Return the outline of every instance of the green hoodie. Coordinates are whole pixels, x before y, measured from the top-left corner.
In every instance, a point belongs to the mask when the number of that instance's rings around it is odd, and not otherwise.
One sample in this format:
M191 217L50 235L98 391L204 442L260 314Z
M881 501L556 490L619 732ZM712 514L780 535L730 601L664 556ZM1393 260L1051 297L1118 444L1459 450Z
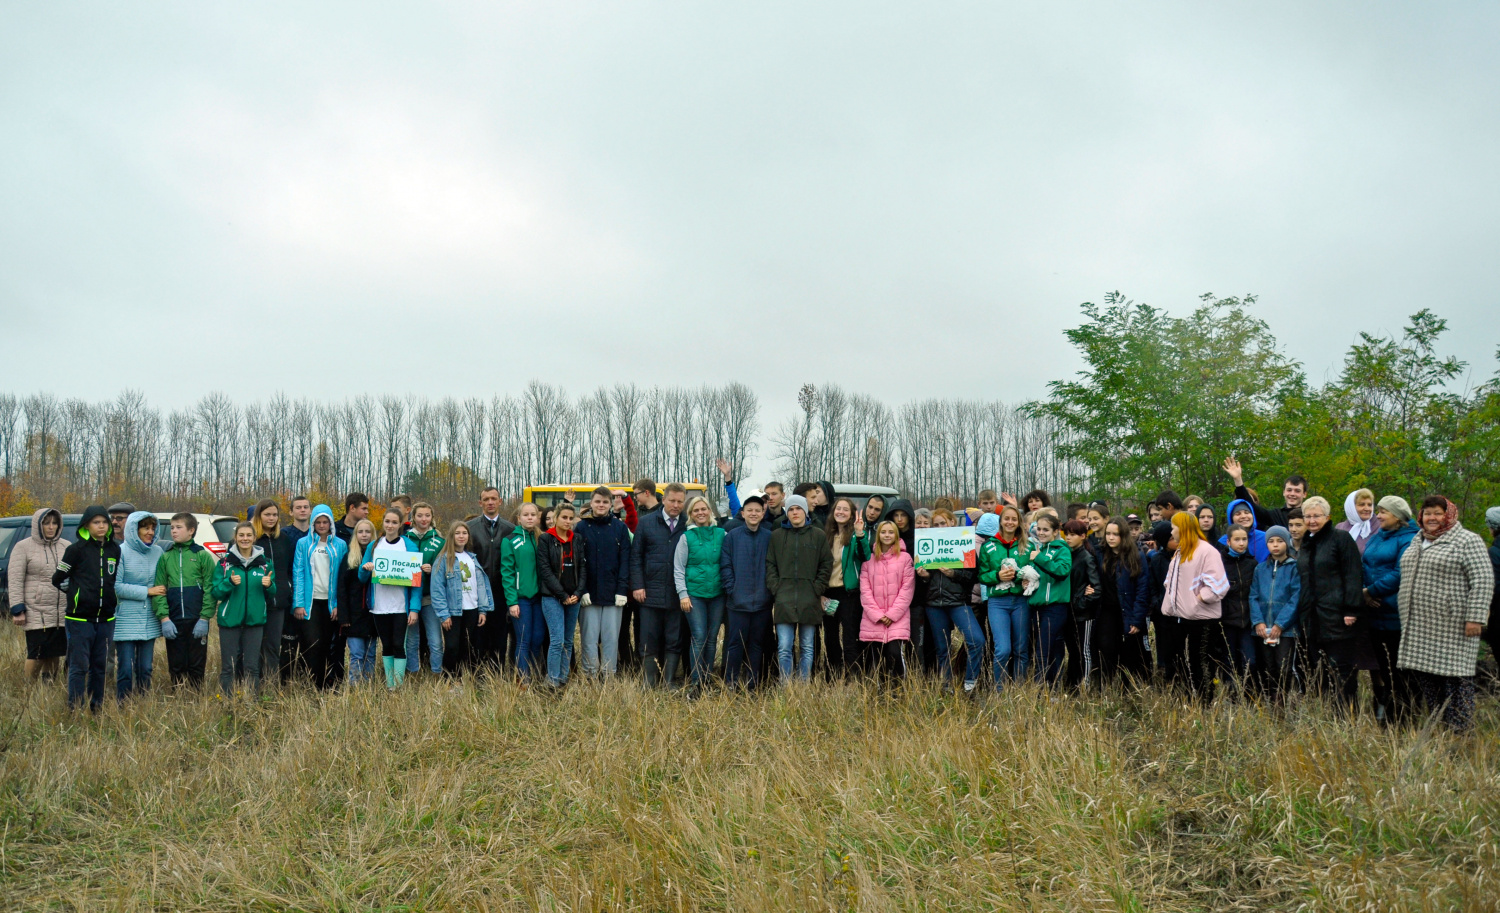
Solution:
M1018 571L1031 563L1028 544L1018 537L1009 547L996 536L986 539L980 547L976 562L978 581L989 588L989 595L1022 595L1023 583L1019 577L1009 583L999 580L999 575L1003 561L1008 557L1014 560Z
M1059 537L1039 547L1039 552L1031 563L1038 569L1040 580L1038 587L1029 598L1029 605L1040 606L1060 603L1066 604L1071 602L1071 584L1072 554L1065 540Z
M536 535L519 526L500 542L500 563L502 586L506 606L517 605L520 598L534 598L539 592L536 571Z
M158 561L154 585L168 588L165 595L151 597L153 611L158 619L168 618L173 605L177 606L180 618L193 615L206 619L214 617L216 605L213 590L217 562L212 552L193 542L181 543L172 542Z

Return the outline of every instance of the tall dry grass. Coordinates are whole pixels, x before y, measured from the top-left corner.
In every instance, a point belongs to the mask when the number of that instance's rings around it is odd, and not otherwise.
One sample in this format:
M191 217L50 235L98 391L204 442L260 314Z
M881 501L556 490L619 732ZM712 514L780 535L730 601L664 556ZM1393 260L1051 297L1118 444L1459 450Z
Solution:
M1206 709L1155 693L1067 698L1018 687L996 701L971 702L928 684L888 694L873 686L797 686L754 697L720 694L694 702L625 684L576 685L556 699L492 681L452 689L418 680L394 695L373 687L322 696L297 688L261 703L157 692L94 716L69 714L59 685L30 691L20 672L19 637L6 637L0 680L6 716L0 739L0 898L4 910L1129 910L1450 910L1495 908L1500 784L1495 701L1483 700L1479 732L1467 739L1339 721L1314 703L1281 715L1226 702Z

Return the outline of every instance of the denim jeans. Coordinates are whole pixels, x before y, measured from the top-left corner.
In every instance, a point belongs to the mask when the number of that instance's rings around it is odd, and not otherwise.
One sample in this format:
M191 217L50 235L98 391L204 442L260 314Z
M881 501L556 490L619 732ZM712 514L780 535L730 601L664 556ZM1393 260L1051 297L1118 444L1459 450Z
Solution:
M156 639L138 640L119 641L115 643L117 666L116 689L117 699L122 700L133 692L144 692L149 690L152 676L154 651ZM184 636L184 632L179 633L179 637Z
M115 623L111 621L97 623L66 620L67 644L67 688L69 709L76 707L87 693L91 710L97 711L102 705L104 695L106 658L113 639Z
M512 618L515 646L514 662L518 676L525 677L543 669L540 645L545 638L546 630L540 596L528 597L518 597L519 617Z
M712 674L718 645L719 633L725 621L725 597L721 595L709 598L690 597L692 608L688 618L691 634L691 649L692 661L691 684L700 685L706 683Z
M996 691L1001 690L1006 680L1018 681L1025 679L1029 666L1030 607L1025 596L1015 594L991 595L988 601L991 637L993 641L993 674Z
M779 666L784 680L790 680L793 676L793 643L797 642L799 653L795 676L803 680L808 680L811 676L813 661L813 651L819 625L779 624L775 625L777 637Z
M1061 671L1064 651L1064 629L1068 622L1069 607L1068 603L1054 603L1035 607L1034 615L1036 627L1038 659L1039 667L1036 671L1037 679L1051 683L1056 682Z
M425 631L429 654L429 664L433 673L441 674L443 670L443 641L442 620L430 604L421 606L418 624L407 627L404 641L407 673L412 674L420 670L420 643L422 635L419 631L419 627Z
M356 684L374 676L377 638L347 637L349 655L347 677L349 684Z
M543 617L548 633L549 644L547 650L546 668L548 679L554 685L564 685L568 680L572 654L573 631L578 617L579 602L566 606L559 600L550 596L540 596Z
M620 630L623 608L612 604L603 606L593 605L581 608L580 621L582 644L580 661L584 674L588 676L613 676L618 670Z
M936 651L937 670L946 682L952 679L950 632L955 625L963 636L966 649L966 666L964 680L965 685L978 681L984 658L984 637L983 632L971 609L966 605L947 607L927 606L926 616Z

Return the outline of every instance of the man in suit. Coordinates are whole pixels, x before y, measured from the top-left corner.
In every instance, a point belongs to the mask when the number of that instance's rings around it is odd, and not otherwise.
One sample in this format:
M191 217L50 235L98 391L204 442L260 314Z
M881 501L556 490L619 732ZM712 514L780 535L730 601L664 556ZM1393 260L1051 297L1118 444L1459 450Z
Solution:
M499 543L515 529L514 524L500 516L502 501L498 488L491 486L482 490L480 497L481 515L466 522L474 549L490 581L492 592L501 593ZM514 644L515 633L510 616L504 611L492 612L485 626L474 629L475 666L483 664L492 669L498 669L515 655Z

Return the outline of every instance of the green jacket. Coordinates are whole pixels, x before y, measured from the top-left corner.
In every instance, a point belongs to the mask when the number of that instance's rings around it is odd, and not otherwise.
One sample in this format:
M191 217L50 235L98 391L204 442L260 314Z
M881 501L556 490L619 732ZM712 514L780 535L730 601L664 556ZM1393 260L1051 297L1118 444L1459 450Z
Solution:
M418 534L415 529L408 530L404 535L421 553L423 565L434 565L437 556L445 544L445 540L435 526L428 529L426 533ZM425 573L422 580L422 596L425 604L430 598L431 573Z
M539 592L536 570L536 535L519 526L500 542L500 563L502 587L506 606L517 605L520 598L534 598Z
M684 572L685 589L690 596L705 599L715 598L723 593L720 565L722 546L726 533L722 527L712 526L690 526L684 532L681 542L685 542L687 551Z
M867 529L865 533L852 535L842 552L841 565L844 590L849 591L858 590L860 583L860 570L864 562L871 557L872 532Z
M265 625L267 618L267 603L274 602L277 583L263 549L257 546L249 559L244 559L235 546L230 548L224 564L216 566L213 588L214 597L219 600L217 616L220 627L231 628ZM240 583L236 585L231 578L231 573L240 575ZM272 582L268 587L262 584L262 578L271 578Z
M193 542L183 543L172 542L157 563L154 585L167 587L166 595L150 597L154 614L159 619L174 615L179 618L212 618L215 613L216 603L213 590L218 563L212 552Z
M997 537L990 537L980 546L977 562L977 575L979 582L989 588L989 595L1021 595L1023 591L1023 581L1018 577L1008 584L998 579L1003 561L1007 558L1014 559L1018 571L1031 563L1029 555L1029 545L1018 538L1008 547Z
M1072 554L1065 540L1059 537L1040 547L1039 552L1031 563L1039 570L1040 583L1029 599L1029 605L1040 606L1061 603L1066 604L1071 602L1071 584Z
M832 554L824 530L808 526L794 528L784 526L773 531L768 545L766 579L767 587L774 600L772 617L775 624L821 625L824 615L821 598L827 587L832 568Z

